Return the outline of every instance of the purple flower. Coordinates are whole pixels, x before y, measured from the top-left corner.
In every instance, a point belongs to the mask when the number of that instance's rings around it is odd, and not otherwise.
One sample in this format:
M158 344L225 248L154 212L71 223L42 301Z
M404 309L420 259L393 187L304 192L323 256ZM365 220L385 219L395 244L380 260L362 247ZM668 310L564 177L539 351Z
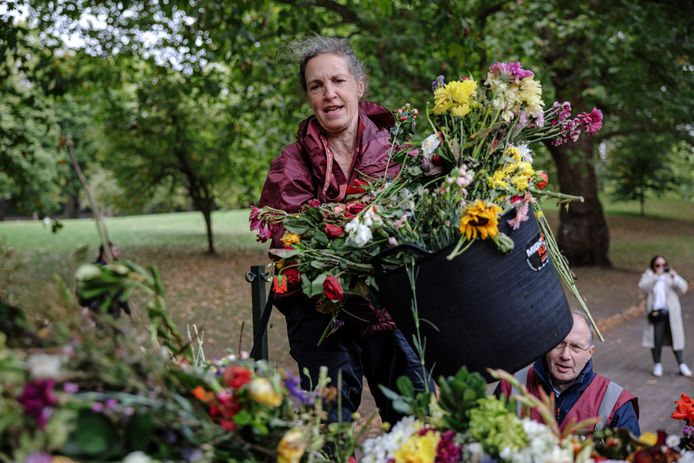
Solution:
M445 86L445 80L443 75L439 75L432 83L432 90L434 91L441 87Z
M694 425L685 425L683 429L682 433L684 437L690 437L694 436Z
M64 392L71 394L76 394L79 390L79 385L76 383L68 382L63 383L63 388Z
M519 81L527 77L534 77L534 73L532 71L523 69L520 62L511 62L505 63L501 61L490 66L490 72L497 77L506 77L510 81Z
M91 406L91 410L94 412L99 413L103 411L104 410L104 406L102 403L98 402L94 402Z
M31 416L37 420L40 430L44 428L52 412L54 406L58 404L57 398L54 394L53 388L55 383L53 379L44 379L40 380L36 380L25 383L21 396L17 400L22 405L25 414Z
M114 399L108 399L105 403L105 405L106 409L111 410L117 408L119 404L118 400Z
M24 463L49 463L52 461L52 457L50 454L44 453L34 453L29 455L28 455L24 461Z
M299 378L287 372L287 379L284 380L284 384L289 392L291 397L298 399L302 404L307 405L312 405L314 398L312 394L301 389L300 386L300 382Z

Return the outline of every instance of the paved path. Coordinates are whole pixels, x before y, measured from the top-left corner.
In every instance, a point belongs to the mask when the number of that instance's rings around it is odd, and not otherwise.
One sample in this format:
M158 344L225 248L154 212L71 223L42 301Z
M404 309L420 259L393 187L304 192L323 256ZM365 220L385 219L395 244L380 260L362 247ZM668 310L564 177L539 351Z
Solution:
M628 310L626 319L605 330L606 342L598 344L594 359L595 370L618 383L638 397L640 408L640 423L642 431L655 431L662 428L669 433L680 435L683 423L669 418L674 408L674 401L678 399L683 391L694 396L694 379L684 377L678 374L677 363L670 347L664 347L661 360L664 368L664 376L657 378L651 375L652 362L650 350L642 347L641 342L645 318L640 311ZM681 300L682 304L686 343L684 358L690 367L694 369L694 288L690 288L690 292Z

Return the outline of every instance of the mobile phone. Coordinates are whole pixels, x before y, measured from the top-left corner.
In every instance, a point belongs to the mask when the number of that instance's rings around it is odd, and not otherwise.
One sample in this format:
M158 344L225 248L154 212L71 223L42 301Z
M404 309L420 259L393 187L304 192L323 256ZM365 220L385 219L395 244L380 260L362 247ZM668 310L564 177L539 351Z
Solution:
M668 267L667 265L663 267L663 271L665 272L669 272L670 270L669 265Z

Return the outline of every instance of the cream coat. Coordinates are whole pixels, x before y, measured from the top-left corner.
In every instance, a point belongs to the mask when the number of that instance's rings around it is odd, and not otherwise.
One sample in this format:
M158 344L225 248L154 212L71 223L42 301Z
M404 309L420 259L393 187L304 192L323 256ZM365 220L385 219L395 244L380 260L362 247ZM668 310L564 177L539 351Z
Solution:
M688 288L687 282L680 275L666 279L667 290L666 291L666 300L669 313L669 319L672 336L672 346L673 350L683 350L685 345L685 341L680 301L678 294L684 295ZM647 269L642 275L638 286L647 296L645 308L647 314L652 310L653 298L652 289L656 281L656 275L651 269ZM644 329L642 341L643 347L654 348L654 334L653 325L646 321L646 325ZM666 336L664 344L670 345Z

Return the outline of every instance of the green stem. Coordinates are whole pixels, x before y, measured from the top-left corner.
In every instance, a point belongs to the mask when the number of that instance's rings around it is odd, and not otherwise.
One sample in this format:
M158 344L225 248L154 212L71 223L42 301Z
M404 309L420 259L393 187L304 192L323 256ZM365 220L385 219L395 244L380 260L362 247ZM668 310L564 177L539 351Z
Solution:
M604 338L600 331L589 310L586 303L575 284L575 280L565 257L561 254L549 224L540 207L536 202L531 204L541 230L545 237L549 253L562 280L567 286L572 294L575 298L586 315L596 335L601 342L604 342Z

